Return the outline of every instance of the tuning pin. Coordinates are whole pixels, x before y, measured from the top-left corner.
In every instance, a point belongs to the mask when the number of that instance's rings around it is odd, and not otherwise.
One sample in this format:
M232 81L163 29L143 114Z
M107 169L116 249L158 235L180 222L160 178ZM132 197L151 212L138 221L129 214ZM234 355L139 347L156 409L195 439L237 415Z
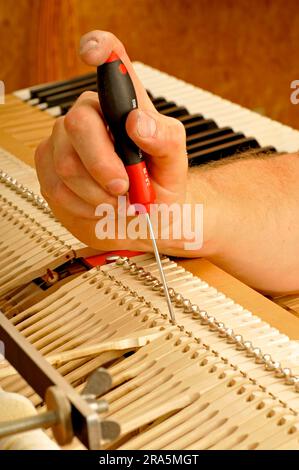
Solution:
M154 283L159 282L157 278L153 276L152 277L146 280L145 280L144 284L147 286L152 286Z
M116 262L117 265L122 266L129 261L129 258L128 257L124 257L120 256Z
M255 362L259 364L262 363L263 363L263 354L260 348L253 348L253 352L252 350L255 360Z
M208 324L209 315L208 314L206 311L200 311L200 319L202 324Z
M284 368L280 367L282 368L278 369L275 375L279 378L288 379L292 374L290 369L288 368Z
M141 281L144 280L146 276L150 274L150 273L144 270L144 268L140 268L139 273L137 275L137 279Z
M183 304L183 309L184 313L191 313L193 312L192 307L192 301L191 303L190 299L184 299Z
M222 322L217 322L217 327L218 333L220 337L225 337L226 335L226 328L224 323Z
M184 305L184 300L185 300L183 296L181 294L177 293L174 298L174 300L176 307L183 307Z
M159 287L163 287L163 286L159 280L157 279L152 283L151 288L152 290L157 291L161 288Z
M233 344L237 341L235 341L235 336L234 332L232 328L226 328L226 339L229 344Z
M137 267L136 263L131 263L129 270L129 274L134 275L136 275L138 270L139 270L138 265Z
M15 187L15 190L18 194L21 193L23 187L22 184L18 183L17 183Z
M242 335L235 335L234 338L235 341L234 341L236 345L236 349L239 350L244 350L244 343Z
M156 280L157 280L157 278L153 276L149 273L143 278L143 284L149 286Z
M176 293L174 289L170 287L171 288L168 288L169 295L171 300L174 301L175 299ZM163 296L165 295L164 288L163 286L162 286L159 291L159 293L162 297Z
M264 354L263 357L263 362L265 366L265 369L270 371L274 369L273 365L274 363L270 354Z
M213 316L209 316L208 318L208 322L209 328L212 332L213 331L217 330L217 325L216 318Z
M145 272L143 268L141 267L139 267L136 273L137 277L138 280L142 279L142 275L143 276Z
M246 351L246 353L248 357L252 357L254 355L253 350L254 352L254 348L251 341L244 341L244 347Z

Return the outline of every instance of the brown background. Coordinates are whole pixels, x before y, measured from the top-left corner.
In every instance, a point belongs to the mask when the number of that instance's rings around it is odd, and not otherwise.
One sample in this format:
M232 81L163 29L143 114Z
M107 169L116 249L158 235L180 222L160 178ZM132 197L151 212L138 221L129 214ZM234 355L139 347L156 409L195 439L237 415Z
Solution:
M299 54L299 0L56 0L0 0L0 79L4 80L7 92L33 84L69 77L87 71L86 67L82 65L77 57L77 48L81 34L93 29L111 30L123 40L132 59L139 60L252 109L259 110L273 118L299 128L299 105L295 106L290 103L290 82L299 78L298 58Z

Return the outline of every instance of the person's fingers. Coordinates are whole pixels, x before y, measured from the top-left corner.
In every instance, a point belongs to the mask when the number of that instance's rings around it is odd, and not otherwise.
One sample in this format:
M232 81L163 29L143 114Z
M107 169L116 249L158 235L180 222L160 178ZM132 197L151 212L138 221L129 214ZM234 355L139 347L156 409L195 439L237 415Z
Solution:
M113 195L125 194L128 190L129 185L128 176L124 166L121 160L116 153L106 127L99 113L99 106L94 97L97 94L91 92L87 92L82 94L76 103L65 116L64 123L66 131L72 145L79 156L83 164L93 179L101 185L103 189Z
M186 140L185 129L181 122L173 118L166 117L154 111L148 111L134 110L129 113L126 123L126 128L129 136L146 154L150 155L147 163L152 177L156 183L174 192L181 192L184 188L184 183L187 177L188 163L186 148Z
M52 144L51 144L50 138L41 143L38 147L35 153L35 159L36 169L41 188L41 192L43 196L47 201L55 214L55 207L63 208L69 213L81 218L96 219L94 207L84 201L70 190L57 175L55 171L52 155Z
M133 82L138 101L138 106L144 109L154 110L154 107L137 75L121 41L112 33L98 30L94 30L82 36L80 42L80 54L82 59L87 65L96 66L103 64L107 60L113 50L117 54L125 65Z
M115 198L111 196L105 191L101 187L91 176L86 169L70 142L67 135L64 125L64 118L62 117L56 120L51 137L53 156L54 169L59 178L63 181L66 186L78 196L92 206L95 207L102 202L113 204L115 203Z
M151 175L154 181L162 187L174 192L183 192L187 173L188 163L186 149L186 139L184 127L178 120L166 117L158 113L151 102L143 86L137 76L130 60L121 41L111 33L100 31L93 31L84 35L81 39L81 57L87 64L96 66L100 65L106 61L112 51L116 52L124 63L127 68L133 82L137 94L139 110L132 111L128 116L126 125L128 134L141 149L151 157L148 160L148 164Z

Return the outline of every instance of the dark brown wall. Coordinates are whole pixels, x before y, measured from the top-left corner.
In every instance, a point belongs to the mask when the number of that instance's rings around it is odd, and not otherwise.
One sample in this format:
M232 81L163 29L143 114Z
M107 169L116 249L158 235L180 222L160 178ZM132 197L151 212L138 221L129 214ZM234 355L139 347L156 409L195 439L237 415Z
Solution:
M268 116L299 128L299 105L295 106L290 103L290 82L299 78L299 4L297 0L59 0L0 0L0 79L5 81L7 91L42 82L71 76L86 71L76 56L80 35L92 29L104 29L112 31L123 40L132 59L139 60L186 80L253 109L262 109Z

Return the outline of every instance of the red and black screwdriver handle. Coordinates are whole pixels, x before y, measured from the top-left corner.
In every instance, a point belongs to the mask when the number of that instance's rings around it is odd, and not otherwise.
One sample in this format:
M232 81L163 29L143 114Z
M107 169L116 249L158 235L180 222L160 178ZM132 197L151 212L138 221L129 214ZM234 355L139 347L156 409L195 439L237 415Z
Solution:
M137 99L134 87L129 74L125 66L116 53L112 52L106 62L97 68L98 89L99 99L103 114L106 122L114 138L115 151L123 162L129 177L129 196L131 204L141 204L148 213L151 205L154 201L155 197L142 152L130 138L126 131L126 120L130 111L138 107Z

